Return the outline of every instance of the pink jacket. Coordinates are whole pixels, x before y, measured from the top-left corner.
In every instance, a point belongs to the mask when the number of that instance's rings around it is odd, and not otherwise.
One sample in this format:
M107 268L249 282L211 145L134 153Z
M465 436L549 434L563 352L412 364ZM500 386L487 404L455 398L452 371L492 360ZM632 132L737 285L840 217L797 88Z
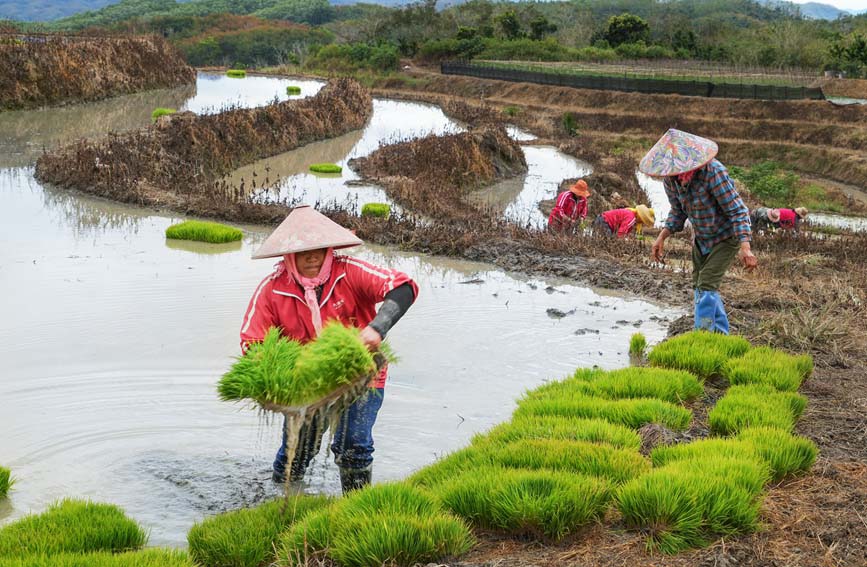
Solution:
M376 304L382 301L388 292L405 283L410 283L417 298L418 287L408 275L398 271L379 267L359 259L347 256L335 255L330 278L323 286L320 304L321 314L323 322L336 319L346 326L365 328L376 316ZM283 335L305 343L314 339L316 335L309 308L304 299L304 289L290 276L282 260L276 267L275 271L261 282L252 297L244 317L240 334L242 351L246 351L248 344L261 341L271 326L279 326ZM387 373L386 366L372 385L378 388L384 387Z
M779 211L780 216L779 225L782 228L787 228L792 229L797 228L797 224L798 219L797 215L793 209L780 208Z
M618 238L623 238L636 226L636 214L627 208L621 208L607 211L602 213L602 217Z
M575 221L579 219L584 219L587 215L587 199L582 197L577 197L570 191L563 191L557 198L556 203L549 216L548 223L548 227L552 229L561 230L565 229L568 225L567 221Z

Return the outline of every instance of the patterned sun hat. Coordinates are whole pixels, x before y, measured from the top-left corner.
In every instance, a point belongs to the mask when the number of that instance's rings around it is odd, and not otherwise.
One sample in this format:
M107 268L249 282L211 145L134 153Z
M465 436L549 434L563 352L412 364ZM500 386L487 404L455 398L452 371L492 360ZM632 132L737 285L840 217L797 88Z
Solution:
M654 177L662 177L675 175L696 169L710 162L716 155L718 151L718 145L711 140L704 138L675 129L669 129L642 159L639 165L639 169L642 173Z

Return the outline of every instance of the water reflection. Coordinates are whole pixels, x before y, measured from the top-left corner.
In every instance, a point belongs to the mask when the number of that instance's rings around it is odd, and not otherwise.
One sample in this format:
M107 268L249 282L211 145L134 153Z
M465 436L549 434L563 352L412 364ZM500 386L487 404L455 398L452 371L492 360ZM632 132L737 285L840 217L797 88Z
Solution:
M310 79L251 76L241 79L230 78L222 74L199 72L197 79L197 95L186 102L179 108L199 114L214 114L227 107L238 107L249 108L267 105L275 101L293 100L313 96L324 86L325 82ZM301 95L288 95L285 88L291 85L301 87Z
M170 249L208 255L213 254L222 254L228 252L233 252L241 250L242 246L242 241L237 241L225 243L211 243L188 240L165 238L166 247Z

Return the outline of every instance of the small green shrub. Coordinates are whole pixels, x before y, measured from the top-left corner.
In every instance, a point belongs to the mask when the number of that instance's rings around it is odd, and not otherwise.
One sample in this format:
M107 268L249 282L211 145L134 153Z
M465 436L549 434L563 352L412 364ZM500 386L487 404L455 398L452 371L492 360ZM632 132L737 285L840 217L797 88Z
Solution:
M807 401L803 396L790 392L780 392L771 386L763 385L743 385L731 387L709 412L708 417L711 432L721 435L729 435L737 433L746 427L769 426L791 431L806 405Z
M796 356L789 355L781 351L767 347L761 347L752 349L742 357L728 360L724 374L732 385L749 384L764 384L772 386L778 390L794 392L799 388L803 380L811 374L813 367L812 357L808 355Z
M546 439L583 441L608 444L619 448L639 450L641 443L641 438L636 432L625 426L612 423L602 419L589 419L554 416L528 416L516 419L496 427L486 434L480 435L476 439L482 441L487 440L503 443L526 439Z
M636 333L631 336L630 341L629 350L629 354L636 357L643 357L645 353L647 347L647 343L646 339L644 335L640 333Z
M286 87L286 91L287 95L299 95L303 92L300 86L299 86L290 85Z
M330 174L337 174L342 173L342 167L338 165L329 163L320 163L318 164L313 164L309 166L310 171L315 173Z
M676 430L683 430L687 428L692 416L690 411L682 407L658 399L646 398L607 400L579 393L568 393L560 395L542 398L527 397L519 402L515 417L538 416L563 416L583 418L600 418L618 424L637 429L649 423L658 423Z
M275 560L274 547L279 536L285 529L311 512L322 508L331 503L330 499L324 497L300 495L292 497L270 501L254 508L237 510L212 517L194 525L188 533L189 550L193 559L203 567L253 567L269 564Z
M194 221L190 220L169 226L166 230L166 238L185 240L192 240L213 243L224 243L238 241L243 238L243 232L239 229L218 223L202 221Z
M637 398L654 398L673 403L693 400L704 393L704 388L692 374L684 371L655 368L629 367L612 371L606 371L587 369L579 369L570 379L545 385L529 393L528 397L543 397L573 392L590 396L595 396L611 400Z
M725 363L730 359L745 354L750 348L750 343L741 337L726 335L704 331L692 331L667 340L659 344L652 349L648 358L652 365L657 366L688 371L703 379L719 374L723 371Z
M385 203L366 203L361 210L361 215L366 217L387 218L389 217L391 210L390 205Z
M506 106L501 110L504 114L510 117L514 117L520 114L521 110L519 107L511 105Z
M151 113L152 122L156 122L160 117L173 114L177 112L175 109L158 107Z
M445 506L477 526L505 531L512 535L531 535L559 539L602 515L610 499L610 491L605 481L595 478L546 470L531 471L482 467L466 471L466 473L436 488L435 492Z
M11 477L11 471L4 467L0 466L0 498L5 498L14 481Z
M0 567L197 567L184 551L169 549L152 548L134 552L118 553L105 552L83 553L39 554L14 557L0 558Z
M241 69L230 69L226 71L226 76L232 78L246 78L246 71Z
M17 556L33 554L82 553L101 551L119 552L137 549L143 546L147 538L146 532L135 522L127 517L118 506L66 499L51 505L43 514L26 516L0 529L0 557Z
M778 481L788 476L809 471L816 460L818 453L816 445L809 439L791 434L780 429L769 427L753 427L743 429L738 435L738 439L751 444L755 450L770 466L774 476L774 480Z
M429 495L404 483L391 483L370 487L354 493L330 507L313 513L297 523L282 536L278 560L279 565L305 565L312 561L330 559L348 567L373 567L387 564L404 565L435 562L465 553L474 543L468 528L462 521L443 511L440 505Z
M565 130L568 135L572 136L576 135L580 127L574 114L570 112L565 112L562 116L561 120L563 129Z

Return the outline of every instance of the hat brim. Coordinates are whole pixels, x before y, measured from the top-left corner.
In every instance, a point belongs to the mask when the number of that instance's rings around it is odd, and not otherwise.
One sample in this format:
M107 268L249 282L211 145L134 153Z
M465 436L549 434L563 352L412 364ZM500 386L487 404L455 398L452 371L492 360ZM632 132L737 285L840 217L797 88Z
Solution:
M651 177L666 177L685 173L703 167L716 157L719 149L717 144L711 140L670 128L651 149L639 163L639 171Z

